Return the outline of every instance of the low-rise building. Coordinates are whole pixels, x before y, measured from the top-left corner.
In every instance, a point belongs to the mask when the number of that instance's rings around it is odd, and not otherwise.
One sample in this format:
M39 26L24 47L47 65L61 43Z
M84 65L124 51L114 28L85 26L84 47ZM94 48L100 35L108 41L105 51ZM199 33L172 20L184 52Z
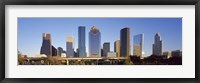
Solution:
M117 53L115 52L108 52L107 55L107 57L116 57L117 55Z

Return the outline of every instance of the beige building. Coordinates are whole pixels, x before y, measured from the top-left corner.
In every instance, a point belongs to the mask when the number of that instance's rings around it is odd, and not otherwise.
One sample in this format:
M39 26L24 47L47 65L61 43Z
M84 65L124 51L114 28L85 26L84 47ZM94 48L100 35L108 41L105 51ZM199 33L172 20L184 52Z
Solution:
M107 55L107 57L116 57L116 52L108 52Z
M116 40L114 43L114 52L116 52L117 57L120 57L120 40Z
M142 55L141 52L141 46L139 44L135 44L134 47L134 53L133 51L134 54L132 55L140 57Z

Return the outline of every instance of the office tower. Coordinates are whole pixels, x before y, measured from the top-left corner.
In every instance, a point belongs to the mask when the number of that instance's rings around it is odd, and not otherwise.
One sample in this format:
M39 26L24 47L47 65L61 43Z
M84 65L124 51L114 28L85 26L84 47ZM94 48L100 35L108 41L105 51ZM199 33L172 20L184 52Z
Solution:
M74 38L72 36L68 36L67 38L66 47L66 56L69 57L74 57Z
M57 49L57 53L59 54L57 54L60 58L61 56L61 55L63 52L63 48L62 47L58 47Z
M52 56L57 56L57 50L52 44Z
M41 48L40 53L40 54L44 54L48 56L48 57L52 57L52 43L51 34L49 33L43 33L42 35L43 39Z
M142 34L137 34L139 35L135 35L133 39L134 39L133 42L134 40L133 47L133 54L134 56L143 57L144 53L144 35Z
M101 57L101 34L98 28L94 26L93 26L90 31L89 34L89 56L92 57Z
M117 57L120 57L120 40L116 40L114 43L114 52L116 52Z
M159 55L157 56L162 55L162 42L161 37L159 33L156 33L154 41L154 44L152 45L153 47L153 55Z
M103 45L103 57L107 57L107 53L110 52L110 43L109 42L105 42Z
M120 57L126 57L130 56L130 28L126 27L126 28L121 29L120 34Z
M79 48L78 52L77 50L79 57L86 57L86 52L85 39L85 26L79 26L78 31L78 50Z

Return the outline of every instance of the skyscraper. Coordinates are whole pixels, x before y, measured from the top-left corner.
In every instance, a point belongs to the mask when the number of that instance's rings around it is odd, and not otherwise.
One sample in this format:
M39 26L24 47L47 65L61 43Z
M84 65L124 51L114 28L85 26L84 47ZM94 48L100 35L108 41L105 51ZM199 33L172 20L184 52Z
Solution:
M110 43L109 42L105 42L103 45L103 57L107 57L107 53L110 52Z
M92 57L101 57L101 34L98 28L94 26L93 26L90 31L89 34L89 56Z
M49 33L43 33L42 35L43 39L41 48L40 53L40 54L44 54L48 56L48 57L52 57L52 43L51 34Z
M121 29L120 34L120 57L126 57L130 56L130 28L126 27L126 28Z
M133 54L134 56L143 57L144 53L144 35L142 34L137 34L139 35L135 35L133 39L134 39L133 42L134 40L133 49Z
M120 40L116 40L114 43L114 52L116 52L117 57L120 57Z
M66 47L66 56L69 57L74 57L74 38L72 36L68 36L67 38Z
M62 47L58 47L57 50L57 54L60 58L61 56L61 55L63 52L63 48Z
M161 37L159 33L156 33L154 41L154 44L152 45L153 49L153 55L162 55L162 42Z
M78 31L78 50L79 48L78 53L79 57L86 57L86 52L85 39L85 26L79 26Z

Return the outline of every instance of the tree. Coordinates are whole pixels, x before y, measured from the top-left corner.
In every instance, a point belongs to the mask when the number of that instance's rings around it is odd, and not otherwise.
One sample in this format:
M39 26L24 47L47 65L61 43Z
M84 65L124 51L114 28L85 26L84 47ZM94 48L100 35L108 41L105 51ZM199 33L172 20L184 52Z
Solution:
M130 56L127 56L125 60L125 64L128 65L133 65L133 63L130 58Z

